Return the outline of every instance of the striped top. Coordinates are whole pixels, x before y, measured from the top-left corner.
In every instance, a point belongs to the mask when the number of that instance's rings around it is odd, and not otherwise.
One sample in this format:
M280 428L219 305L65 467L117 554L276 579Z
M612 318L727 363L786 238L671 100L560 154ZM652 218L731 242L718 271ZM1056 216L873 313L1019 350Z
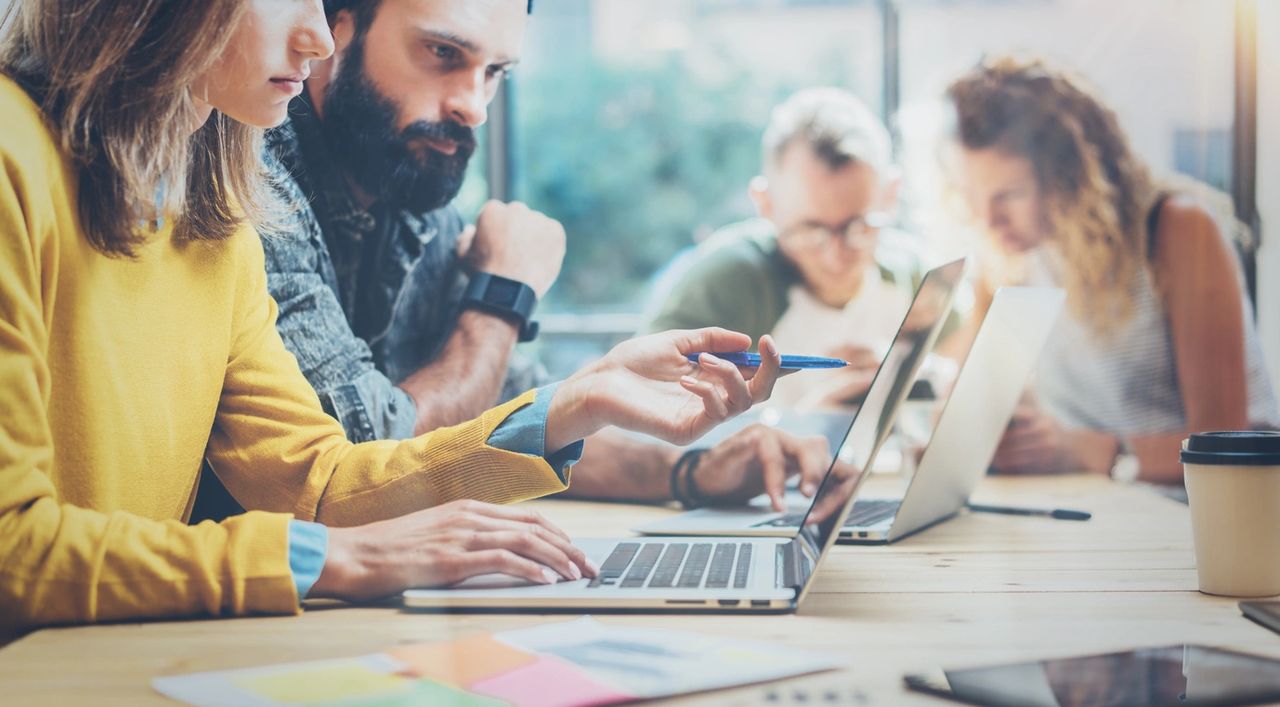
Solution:
M1132 316L1109 336L1099 337L1082 322L1064 312L1046 346L1034 384L1040 403L1064 425L1113 432L1124 436L1145 435L1185 431L1187 421L1178 381L1173 343L1162 301L1149 268L1141 268L1129 286L1134 305ZM1249 421L1254 428L1273 428L1280 424L1274 390L1265 366L1261 346L1253 323L1252 308L1242 289L1245 329L1246 377ZM1027 285L1058 285L1053 259L1047 248L1041 248L1027 258Z

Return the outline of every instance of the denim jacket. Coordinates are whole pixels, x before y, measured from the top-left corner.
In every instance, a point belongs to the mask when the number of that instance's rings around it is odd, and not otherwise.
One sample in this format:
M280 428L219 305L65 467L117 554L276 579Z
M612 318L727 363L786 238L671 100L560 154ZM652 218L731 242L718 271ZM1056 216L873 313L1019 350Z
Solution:
M352 442L412 437L416 418L415 401L396 384L439 355L456 322L467 279L455 251L464 222L451 205L425 214L376 206L366 210L357 205L327 153L320 125L305 94L290 104L290 120L267 134L266 164L285 203L299 205L283 219L279 234L264 234L268 286L279 307L278 330L327 411L340 421ZM536 363L514 355L499 400L505 400L546 381L546 374Z

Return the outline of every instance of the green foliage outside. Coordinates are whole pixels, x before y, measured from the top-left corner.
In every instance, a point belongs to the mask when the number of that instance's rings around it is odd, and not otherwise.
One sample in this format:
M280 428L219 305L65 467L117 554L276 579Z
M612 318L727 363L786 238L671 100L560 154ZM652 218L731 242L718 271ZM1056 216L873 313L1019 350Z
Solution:
M650 69L588 65L544 72L520 84L517 103L522 119L520 197L563 222L570 239L562 278L551 295L553 309L638 309L646 280L682 248L692 243L695 235L750 213L745 194L747 180L758 170L758 141L763 117L752 101L753 85L742 75L711 87L691 80L685 67L674 60Z
M512 87L517 130L511 164L514 173L515 197L561 221L568 235L567 257L560 278L541 309L545 312L638 312L643 306L651 278L676 255L720 226L751 216L754 210L747 196L748 181L760 170L760 136L773 106L801 86L823 84L848 85L841 49L833 47L824 71L802 81L765 81L734 65L727 52L712 51L712 70L693 72L681 53L650 64L606 64L584 48L540 57L537 70L522 71ZM472 219L487 196L483 139L457 203L465 216Z
M643 305L646 284L676 253L722 225L750 216L754 212L746 193L749 180L759 171L761 133L772 107L796 86L765 85L724 58L715 62L715 79L700 78L676 54L652 66L610 65L570 54L543 65L535 75L522 75L515 100L519 129L516 196L564 223L568 237L568 250L561 278L549 295L549 308L558 311L638 311ZM838 77L826 76L826 83L838 82Z

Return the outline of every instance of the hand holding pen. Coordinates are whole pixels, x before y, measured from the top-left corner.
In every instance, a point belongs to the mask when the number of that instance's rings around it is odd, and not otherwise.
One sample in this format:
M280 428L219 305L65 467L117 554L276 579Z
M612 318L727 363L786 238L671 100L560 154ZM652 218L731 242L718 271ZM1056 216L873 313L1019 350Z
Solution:
M808 369L832 369L845 367L850 364L842 359L812 356L782 355L780 370L789 371ZM751 353L745 352L705 352L719 359L743 368L755 368L760 366L761 360L759 354ZM691 362L697 363L704 352L695 352L686 355Z

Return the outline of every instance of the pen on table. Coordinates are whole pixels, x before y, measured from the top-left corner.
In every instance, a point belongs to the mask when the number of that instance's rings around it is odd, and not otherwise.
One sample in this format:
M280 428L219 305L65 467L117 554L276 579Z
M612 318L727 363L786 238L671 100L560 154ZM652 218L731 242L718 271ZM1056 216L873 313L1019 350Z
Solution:
M969 511L1013 515L1036 516L1044 516L1062 520L1085 521L1091 519L1091 512L1065 509L1042 509L976 504L968 504Z

